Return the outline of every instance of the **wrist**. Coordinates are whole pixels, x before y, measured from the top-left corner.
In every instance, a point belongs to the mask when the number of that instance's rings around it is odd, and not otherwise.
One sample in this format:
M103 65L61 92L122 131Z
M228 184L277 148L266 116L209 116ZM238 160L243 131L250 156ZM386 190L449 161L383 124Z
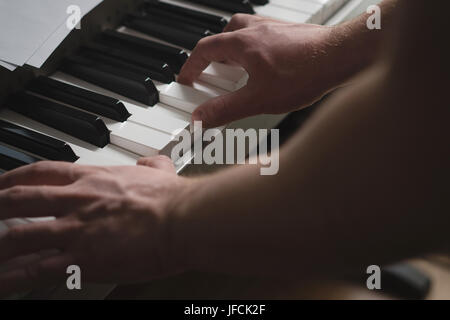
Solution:
M195 244L198 234L193 228L198 228L198 223L196 223L196 214L200 208L198 195L200 187L203 183L201 178L182 178L182 186L176 193L172 202L171 210L168 214L169 218L169 236L171 249L170 252L174 261L182 271L187 271L195 269L195 263L199 247Z
M335 85L338 87L348 84L353 77L374 63L378 54L378 46L380 41L378 35L371 37L368 32L369 31L361 20L355 20L339 25L331 27L328 37L332 59L333 68L335 75Z

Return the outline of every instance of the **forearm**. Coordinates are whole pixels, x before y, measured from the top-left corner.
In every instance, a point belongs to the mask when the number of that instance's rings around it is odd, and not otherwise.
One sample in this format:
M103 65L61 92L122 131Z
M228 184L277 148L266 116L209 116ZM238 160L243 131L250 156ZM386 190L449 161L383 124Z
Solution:
M397 14L395 9L401 0L384 0L379 5L381 12L381 29L370 30L367 26L367 20L371 14L364 13L354 19L331 28L330 43L336 48L334 62L334 73L337 77L337 82L338 86L347 84L350 79L360 72L373 64L378 58L386 58L382 54L382 44L386 42L386 38L395 31L396 26L394 21Z
M443 130L445 123L424 123L419 114L409 109L409 121L405 121L404 110L393 107L401 101L412 107L414 98L406 102L389 90L389 81L376 70L361 80L365 83L354 90L359 94L346 93L318 115L308 125L281 153L280 170L277 176L259 176L259 167L247 166L230 169L216 175L195 180L182 198L178 221L175 225L173 233L179 252L184 252L190 268L231 273L308 276L314 273L338 272L363 268L371 264L380 264L437 250L448 238L444 227L448 222L443 214L449 207L441 199L446 177L439 175L449 157L442 153L445 148L445 141L432 141L432 137L440 136L432 130ZM412 137L410 133L415 128L418 120L427 128ZM426 155L440 151L439 161Z

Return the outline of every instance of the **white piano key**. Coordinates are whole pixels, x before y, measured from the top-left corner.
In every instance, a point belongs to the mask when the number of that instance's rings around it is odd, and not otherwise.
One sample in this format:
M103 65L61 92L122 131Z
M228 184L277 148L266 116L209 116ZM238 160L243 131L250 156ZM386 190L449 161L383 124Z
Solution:
M140 156L111 145L101 148L97 147L57 130L40 123L7 109L0 110L0 118L13 123L38 132L66 142L70 145L77 156L81 158L75 162L78 164L104 166L127 165L134 165Z
M154 156L160 154L168 154L171 150L167 150L175 138L170 134L153 129L142 125L127 121L122 123L117 121L105 118L102 118L110 132L110 143L142 156Z
M272 5L270 3L264 6L260 5L254 5L254 9L257 15L278 20L287 22L296 23L305 23L310 21L311 15L306 13L290 10L285 8Z
M170 133L162 132L158 130L142 125L129 121L121 122L97 115L105 124L110 132L110 144L115 145L131 152L144 156L153 156L164 152L165 148L174 141L174 136ZM62 104L87 113L92 113L64 103L58 102ZM49 99L49 100L53 101L55 100Z
M229 91L220 88L200 80L198 80L193 82L192 87L193 88L210 96L218 96L223 95L229 93Z
M227 12L213 8L194 3L189 2L182 0L161 0L161 2L164 2L173 4L185 7L185 8L192 9L219 16L226 18L228 20L230 20L232 15L230 12Z
M156 86L160 92L160 100L161 102L172 106L186 112L191 113L199 106L208 100L217 96L211 93L203 92L195 89L195 88L179 84L179 83L174 82L170 84L164 84Z
M242 67L226 65L226 64L216 62L212 62L202 73L199 78L200 80L226 90L229 91L234 91L246 85L248 78L248 73Z
M323 24L338 11L341 7L348 2L350 1L348 0L306 0L312 2L317 3L323 6L322 11L322 21L319 22Z
M324 6L325 5L314 2L305 0L271 0L270 3L275 6L281 7L298 12L302 12L311 15L311 17L308 22L318 24L323 22L323 18L322 13Z

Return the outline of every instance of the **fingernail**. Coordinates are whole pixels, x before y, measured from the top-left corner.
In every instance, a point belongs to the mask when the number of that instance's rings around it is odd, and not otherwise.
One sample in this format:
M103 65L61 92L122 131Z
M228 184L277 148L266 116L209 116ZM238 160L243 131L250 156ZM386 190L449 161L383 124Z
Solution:
M200 111L195 111L192 115L192 120L195 121L202 121L203 115L203 111L199 110Z

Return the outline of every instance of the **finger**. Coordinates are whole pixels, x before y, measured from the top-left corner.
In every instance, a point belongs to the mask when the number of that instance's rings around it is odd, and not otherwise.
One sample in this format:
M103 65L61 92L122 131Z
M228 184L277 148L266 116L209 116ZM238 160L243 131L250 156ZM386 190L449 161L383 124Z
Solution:
M0 239L0 264L6 261L13 259L17 257L50 249L64 249L73 237L74 231L77 229L73 227L73 224L63 220L53 220L55 221L30 223L13 227L6 232Z
M232 61L234 61L245 67L240 60L238 52L239 51L234 44L236 39L234 34L228 33L224 33L204 38L199 42L182 68L178 77L178 82L189 85L206 69L211 62Z
M67 187L53 186L16 186L4 190L0 190L0 208L2 208L0 215L0 220L12 218L34 217L61 216L65 214L76 206L81 199L73 195Z
M0 274L0 296L5 296L14 293L26 292L32 289L36 289L53 286L64 280L67 276L66 271L68 266L72 265L74 261L71 255L64 254L42 259L29 265Z
M172 161L169 157L161 155L160 156L150 157L140 158L137 163L138 165L145 166L173 173L175 173L175 169L174 165Z
M228 123L232 121L244 118L248 116L258 114L259 105L255 101L254 96L248 88L249 87L243 87L237 91L211 99L197 108L192 115L192 121L202 121L202 126L206 128L211 128L220 126Z
M229 22L225 27L223 31L224 32L231 32L251 26L253 23L261 20L264 19L253 15L243 14L239 14L239 13L233 15Z
M90 168L86 167L64 162L46 161L42 161L31 165L24 166L4 174L0 176L0 190L12 187L18 185L65 185L73 183L76 180Z

